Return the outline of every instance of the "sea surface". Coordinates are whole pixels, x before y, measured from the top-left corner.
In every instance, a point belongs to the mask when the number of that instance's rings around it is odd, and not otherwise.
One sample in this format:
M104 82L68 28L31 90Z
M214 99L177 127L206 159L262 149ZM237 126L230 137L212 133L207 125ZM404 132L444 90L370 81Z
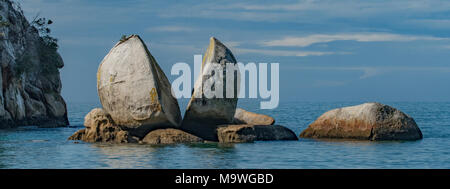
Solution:
M70 126L61 128L39 128L32 126L22 127L0 131L0 168L173 168L279 168L283 169L292 168L432 168L450 168L450 102L381 102L398 108L414 118L421 129L424 136L424 140L410 141L371 142L367 141L301 139L297 141L274 141L239 144L218 144L214 143L198 144L160 145L159 146L130 144L93 144L81 142L68 141L67 138L76 131L84 127L83 122L84 117L92 108L99 107L99 103L68 103L68 107ZM340 107L359 104L362 102L281 102L278 108L273 110L259 110L259 101L245 101L241 100L239 106L249 110L270 115L276 119L276 123L292 129L297 135L319 116L329 110ZM180 103L182 111L186 107L187 99Z

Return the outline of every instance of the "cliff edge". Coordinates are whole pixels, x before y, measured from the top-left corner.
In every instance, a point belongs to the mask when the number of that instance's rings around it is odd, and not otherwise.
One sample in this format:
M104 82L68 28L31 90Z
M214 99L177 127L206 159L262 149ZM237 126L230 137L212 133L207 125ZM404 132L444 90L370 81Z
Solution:
M27 21L19 6L8 0L0 0L0 58L1 62L0 69L0 128L8 128L25 125L36 125L42 127L55 127L68 125L67 111L65 102L61 95L61 83L59 69L63 67L64 63L61 57L57 51L56 41L48 36L41 36L38 29Z

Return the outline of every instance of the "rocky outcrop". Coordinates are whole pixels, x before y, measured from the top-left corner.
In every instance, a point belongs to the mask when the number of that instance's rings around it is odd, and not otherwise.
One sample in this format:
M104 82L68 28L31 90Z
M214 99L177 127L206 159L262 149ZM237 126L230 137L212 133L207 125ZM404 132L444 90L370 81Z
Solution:
M258 141L279 140L298 140L296 134L291 130L285 127L277 125L222 125L217 128L217 134L219 142L224 143L238 143Z
M321 116L315 121L305 130L300 135L300 137L307 138L337 138L348 139L379 140L413 140L422 139L422 134L414 119L402 112L389 106L378 103L368 103L360 105L336 109L327 112Z
M137 143L139 140L139 138L133 136L127 131L116 125L111 118L109 114L102 109L97 108L90 111L85 117L84 124L86 128L78 131L71 136L68 140L81 140L87 142L99 142L122 143Z
M144 138L143 138L141 143L148 144L167 144L186 143L196 143L203 142L203 139L200 138L193 135L177 129L160 129L149 132Z
M238 85L226 86L226 74L222 74L216 73L216 69L222 70L222 73L233 70L226 70L226 64L229 63L236 64L236 59L228 48L218 40L216 38L212 37L208 48L204 56L200 75L195 84L192 97L188 104L182 124L182 129L201 137L206 140L217 141L215 131L218 125L232 123L236 108L238 98L237 97ZM223 93L222 97L215 96L211 96L212 89L220 91L221 89ZM226 94L227 90L234 90L229 93L235 92L232 98L228 98ZM206 84L212 80L216 81L210 90ZM232 74L235 76L234 81L237 81L237 74Z
M98 91L101 102L104 109L93 109L85 118L85 128L73 134L68 140L82 140L88 142L134 143L149 144L160 144L193 143L207 141L232 142L252 142L256 140L298 140L296 134L284 126L272 126L275 120L271 117L246 111L242 109L236 110L238 85L225 87L227 69L222 76L214 71L218 68L225 70L228 62L236 65L236 61L230 50L215 38L211 38L209 46L202 64L202 72L195 85L192 97L187 107L185 116L179 128L180 114L178 104L175 98L171 94L171 86L163 72L158 65L139 36L133 35L122 39L109 53L100 64L98 72ZM218 89L222 84L224 88L222 97L207 97L203 86L213 77L215 82L212 88ZM227 98L226 93L232 89L235 93L233 98ZM238 75L238 70L233 70L236 82ZM238 125L228 125L234 123Z
M124 128L134 135L139 137L143 137L152 130L163 128L179 127L181 120L181 116L177 100L172 96L170 83L140 37L136 35L133 35L123 39L115 45L101 63L98 70L97 79L97 87L101 103L105 111L109 113L116 124Z
M8 128L23 125L35 125L43 127L52 127L68 125L67 112L65 102L61 96L61 84L59 71L64 65L63 61L57 50L57 46L49 45L42 36L40 37L38 30L28 22L20 9L8 0L0 1L0 18L2 18L0 26L0 58L1 62L0 69L0 128Z
M255 113L244 110L245 109L238 108L235 113L233 121L233 124L239 124L258 125L273 125L275 122L274 118L271 117L266 115L260 114Z
M142 139L137 136L135 136L125 127L120 126L114 123L111 117L107 112L100 108L95 108L85 116L84 124L86 128L78 131L68 138L68 140L81 140L87 142L96 142L119 143L131 143L154 144L165 144L186 143L190 143L201 142L204 141L200 138L180 130L171 128L169 129L159 129L152 131L145 135Z

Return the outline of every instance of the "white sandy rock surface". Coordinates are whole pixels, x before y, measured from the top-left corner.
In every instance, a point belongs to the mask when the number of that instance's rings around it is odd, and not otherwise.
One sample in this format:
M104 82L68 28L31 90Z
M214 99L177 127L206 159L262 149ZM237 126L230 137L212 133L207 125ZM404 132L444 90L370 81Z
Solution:
M123 128L127 128L134 135L140 137L144 137L149 131L162 128L173 128L179 127L181 120L181 116L177 100L173 97L170 83L142 40L138 35L133 35L123 39L115 45L101 63L98 70L97 81L98 93L104 110L110 114L115 123Z
M194 88L193 95L187 107L182 125L182 129L194 134L206 140L217 141L216 127L219 125L232 123L235 112L238 99L237 97L237 93L239 85L226 86L226 74L219 76L216 72L212 72L213 68L222 67L223 70L226 70L226 64L231 63L236 64L236 60L232 53L225 45L215 38L212 37L208 48L203 58L202 69L198 79L196 81ZM223 98L216 98L218 97L208 98L205 94L203 87L210 77L215 77L219 78L215 82L216 89L223 85ZM235 94L233 98L227 98L226 91L231 89L234 90ZM237 81L237 74L235 74L235 81ZM239 73L238 68L236 73Z

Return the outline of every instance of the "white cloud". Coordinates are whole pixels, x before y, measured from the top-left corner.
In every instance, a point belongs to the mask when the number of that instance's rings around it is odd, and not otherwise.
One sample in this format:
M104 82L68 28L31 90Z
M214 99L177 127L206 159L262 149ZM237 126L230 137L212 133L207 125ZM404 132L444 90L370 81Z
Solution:
M241 42L233 41L228 41L223 43L229 48L235 48L241 45Z
M322 70L343 71L355 71L362 72L362 75L358 78L361 79L365 79L383 74L387 72L407 72L405 71L412 72L433 72L450 73L450 67L380 67L356 67L358 66L352 67L347 67L343 66L341 67L283 67L283 69L294 70Z
M314 44L321 43L326 43L336 41L346 41L344 40L363 42L378 42L397 41L401 41L406 42L404 41L427 40L438 40L449 39L447 38L440 38L429 36L423 36L405 35L385 33L345 33L341 34L319 34L311 35L303 37L286 37L282 39L262 42L262 45L267 46L289 46L306 47Z
M405 23L407 24L411 24L420 26L425 28L438 29L450 29L450 19L414 19L410 20L406 20Z
M356 20L367 22L368 19L383 20L386 18L391 22L395 20L414 17L417 18L422 15L428 15L441 12L446 13L450 8L450 2L443 0L432 0L428 1L420 0L405 0L387 1L389 0L373 1L343 0L323 0L319 1L313 0L300 0L296 2L287 3L279 1L264 2L256 1L243 3L242 1L236 2L232 1L220 2L216 1L203 3L191 4L188 9L183 5L175 5L163 12L159 12L160 17L187 17L206 18L211 19L215 18L233 20L275 22L284 21L306 23L330 22L330 20L337 20L341 18ZM216 6L219 2L220 6Z
M314 56L320 56L336 54L345 54L343 53L328 52L314 51L299 51L279 50L274 50L254 49L249 49L241 48L237 48L232 51L236 53L237 54L246 54L251 53L268 55L273 56L295 56L299 57Z
M188 32L195 31L195 29L190 27L182 26L159 26L157 27L153 27L147 28L147 31L152 32Z

